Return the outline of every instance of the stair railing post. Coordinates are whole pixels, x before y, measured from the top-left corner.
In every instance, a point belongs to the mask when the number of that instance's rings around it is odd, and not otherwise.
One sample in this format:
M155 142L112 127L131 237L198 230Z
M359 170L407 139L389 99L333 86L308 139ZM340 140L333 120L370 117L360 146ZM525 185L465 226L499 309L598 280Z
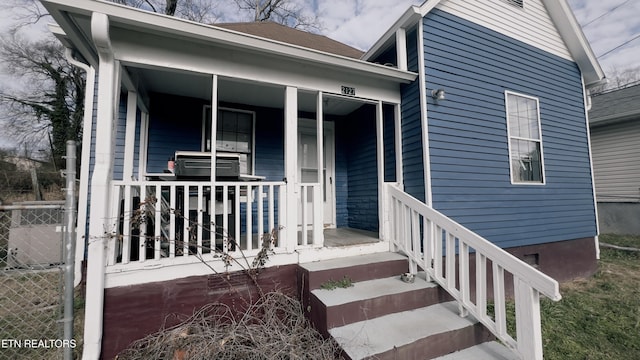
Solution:
M539 296L539 292L517 277L514 277L515 304L516 306L516 323L517 343L518 351L524 360L542 360L543 356L540 309Z

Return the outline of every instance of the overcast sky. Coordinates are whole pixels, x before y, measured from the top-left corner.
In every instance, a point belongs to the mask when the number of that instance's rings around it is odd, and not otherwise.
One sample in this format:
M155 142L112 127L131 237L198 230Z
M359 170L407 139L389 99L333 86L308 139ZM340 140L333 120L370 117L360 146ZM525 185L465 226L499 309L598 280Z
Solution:
M572 8L605 72L610 75L614 71L620 72L630 68L640 68L640 0L567 0ZM365 51L412 5L420 5L424 0L291 0L298 2L308 14L317 14L323 26L322 34ZM247 20L238 17L238 12L231 4L231 0L214 0L219 2L217 9L221 14L220 22L230 22ZM13 21L15 8L6 9L0 6L0 33L5 33ZM24 32L31 37L39 37L46 32L45 20ZM11 86L10 82L0 74L0 86ZM5 146L4 139L0 133L0 146Z
M632 67L640 67L640 0L568 0L591 45L605 72L615 69L620 71ZM316 13L324 26L323 34L345 43L365 51L412 5L420 5L424 0L295 0L304 5L307 11ZM229 11L227 17L231 21L242 20L234 17L234 12ZM630 43L606 55L602 55L630 40ZM220 6L221 11L226 10Z
M607 72L613 69L623 70L632 67L640 67L640 0L568 0L591 45L603 68ZM420 5L424 0L292 0L301 4L307 12L317 14L323 26L322 32L326 35L362 50L367 50L393 23L410 5ZM247 20L238 17L236 8L225 4L233 4L231 0L214 0L219 2L217 9L222 15L219 21L227 22ZM0 31L4 32L11 22L11 11L0 11ZM40 24L30 33L35 34L41 33L44 26ZM619 46L618 50L610 51ZM629 40L628 44L622 45Z

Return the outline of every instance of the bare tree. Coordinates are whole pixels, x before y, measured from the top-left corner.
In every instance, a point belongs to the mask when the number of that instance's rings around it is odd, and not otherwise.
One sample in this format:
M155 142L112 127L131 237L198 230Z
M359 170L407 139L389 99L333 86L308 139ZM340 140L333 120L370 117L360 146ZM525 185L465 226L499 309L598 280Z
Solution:
M162 13L166 15L175 16L179 15L179 5L182 5L182 3L186 3L189 8L193 6L190 4L195 2L192 0L110 0L112 2L136 8L141 8L149 10L158 13ZM212 2L210 0L206 2ZM198 2L202 4L202 1Z
M253 15L253 21L271 21L295 28L308 31L318 31L322 28L318 17L312 14L306 14L303 8L291 0L234 0L239 8Z
M0 53L2 69L12 80L22 85L14 87L4 86L0 89L0 104L3 110L0 119L4 122L5 133L22 144L29 144L34 148L36 143L41 148L50 149L55 163L60 164L65 151L65 144L67 140L81 141L84 98L85 79L82 71L70 65L66 59L61 45L51 37L43 40L35 41L27 40L13 32L0 39Z
M210 0L180 0L179 5L176 10L176 16L185 19L200 23L209 24L215 23L219 18L216 7L219 2Z
M613 68L607 72L607 82L603 84L591 89L591 94L597 94L614 90L622 89L631 86L636 85L640 83L640 66L629 68L621 70L617 68Z
M49 17L49 15L41 5L39 0L4 0L0 6L0 10L6 13L8 12L12 14L13 25L11 27L11 32L37 23L43 19Z
M322 29L318 17L304 9L293 0L233 0L240 11L246 14L245 19L252 21L271 21L295 28L308 31L318 31ZM171 15L190 20L203 23L215 23L219 18L216 9L217 4L221 4L221 0L110 0L114 2L133 7L146 9L155 12L160 12L164 9L164 14Z

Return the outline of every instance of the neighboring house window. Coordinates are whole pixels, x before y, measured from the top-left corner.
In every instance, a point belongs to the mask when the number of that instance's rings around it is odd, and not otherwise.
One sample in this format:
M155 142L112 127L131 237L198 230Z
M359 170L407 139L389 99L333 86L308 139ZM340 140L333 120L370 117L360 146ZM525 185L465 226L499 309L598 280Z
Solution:
M520 8L523 8L524 4L524 0L502 0L506 2L508 2L507 3Z
M537 98L506 91L505 96L507 116L510 161L511 165L511 177L512 183L517 183L544 184L544 171L542 151L542 140L539 109L539 102Z
M253 174L254 133L254 112L223 108L219 108L218 111L216 131L216 152L223 152L236 153L240 155L240 173L245 174ZM211 107L206 105L205 109L203 125L203 151L211 152L211 132L210 119Z

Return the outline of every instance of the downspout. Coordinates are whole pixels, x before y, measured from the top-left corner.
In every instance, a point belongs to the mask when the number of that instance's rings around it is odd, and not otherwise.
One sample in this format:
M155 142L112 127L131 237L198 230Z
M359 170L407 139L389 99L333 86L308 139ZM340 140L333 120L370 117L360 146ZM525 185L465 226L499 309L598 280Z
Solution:
M591 99L590 92L587 88L583 76L582 81L584 101L585 115L586 127L586 131L589 155L590 167L591 178L592 182L592 190L594 205L594 211L596 226L596 234L594 238L595 244L596 255L596 259L600 260L600 255L599 236L600 232L597 202L595 183L595 177L594 173L593 160L591 139L589 119L589 111L592 105Z
M96 360L100 357L102 340L106 250L112 228L109 217L110 196L111 190L110 185L112 177L114 150L113 137L115 106L115 81L117 77L115 62L109 35L109 20L106 14L93 13L91 19L91 29L93 40L99 56L99 63L98 92L96 130L97 135L95 146L95 164L91 184L91 216L89 220L89 231L87 265L87 280L85 318L83 360Z
M70 64L83 70L86 72L85 96L84 103L82 147L81 160L80 179L78 199L78 206L77 229L81 229L77 232L74 277L74 287L78 286L82 279L82 261L84 260L85 246L87 215L87 206L90 158L91 146L91 138L93 114L93 101L95 86L95 69L87 64L77 60L73 56L72 48L65 48L65 56Z

